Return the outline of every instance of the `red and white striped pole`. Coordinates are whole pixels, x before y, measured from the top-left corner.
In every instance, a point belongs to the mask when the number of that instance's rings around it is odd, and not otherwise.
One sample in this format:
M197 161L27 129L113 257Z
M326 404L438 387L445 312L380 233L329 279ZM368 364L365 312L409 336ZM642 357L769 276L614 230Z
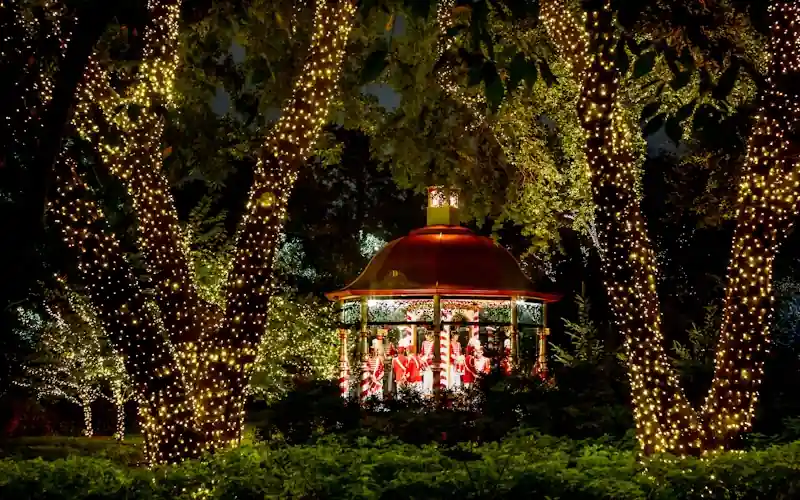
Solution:
M440 332L440 370L439 385L441 390L446 390L449 386L450 367L449 364L450 350L449 333L450 325L445 325ZM448 310L442 311L442 317L444 321L450 321L453 315L452 310Z
M342 327L339 331L339 384L340 394L342 398L347 398L349 391L349 364L347 358L347 330Z
M365 402L368 396L370 387L370 381L369 362L365 359L362 364L362 375L360 389L360 400L362 403Z

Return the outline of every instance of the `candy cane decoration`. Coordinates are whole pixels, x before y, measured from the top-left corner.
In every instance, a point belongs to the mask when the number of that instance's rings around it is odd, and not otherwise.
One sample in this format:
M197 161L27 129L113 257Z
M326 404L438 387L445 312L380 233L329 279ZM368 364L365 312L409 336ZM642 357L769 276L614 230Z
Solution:
M440 332L440 358L439 362L440 366L439 377L440 390L444 390L450 387L450 333L450 325L445 325ZM452 320L454 313L453 309L442 309L442 320L448 322Z
M360 400L362 403L365 402L368 396L370 387L370 378L369 365L368 360L364 360L362 364L362 374L360 390Z
M339 366L340 370L339 375L339 384L340 394L342 398L347 398L349 391L349 364L347 356L347 329L339 329L339 339L340 355Z

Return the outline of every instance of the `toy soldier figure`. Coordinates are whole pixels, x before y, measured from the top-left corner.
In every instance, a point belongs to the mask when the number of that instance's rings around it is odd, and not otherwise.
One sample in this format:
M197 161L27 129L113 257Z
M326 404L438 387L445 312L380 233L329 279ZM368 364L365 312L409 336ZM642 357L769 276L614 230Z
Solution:
M409 353L407 357L406 381L406 385L416 391L419 391L422 380L419 357L415 353L415 348L412 344L408 349Z
M433 390L433 382L434 384L432 367L434 356L434 342L432 333L429 330L425 335L425 339L422 344L422 349L419 358L420 370L422 371L423 391L424 394L432 394Z
M398 396L400 393L402 388L407 386L408 382L408 378L409 358L406 354L406 347L399 347L397 354L392 361L392 365L396 387Z
M502 371L505 375L510 375L512 369L510 360L511 352L511 340L507 338L504 340L503 351L503 356L501 360L500 367Z
M475 350L475 355L466 355L466 368L463 379L465 387L470 387L483 375L491 371L490 359L483 355L483 349L480 347Z
M398 347L400 347L408 349L412 342L412 333L411 329L406 328L403 332L402 336L398 342Z
M458 332L454 332L450 344L450 384L452 388L459 387L461 386L461 380L465 370L465 358L462 351Z
M472 336L469 340L466 351L466 355L472 355L474 356L477 349L482 348L479 336L479 331L474 331Z

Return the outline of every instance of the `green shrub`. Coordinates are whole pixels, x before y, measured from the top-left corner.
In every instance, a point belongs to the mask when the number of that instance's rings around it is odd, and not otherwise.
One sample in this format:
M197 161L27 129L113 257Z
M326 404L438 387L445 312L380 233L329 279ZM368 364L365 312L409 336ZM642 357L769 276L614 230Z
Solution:
M352 437L394 437L409 444L422 444L434 442L484 442L500 440L510 432L520 428L531 428L546 434L563 436L575 439L612 437L629 447L634 444L629 430L634 427L629 405L619 402L617 394L625 389L610 387L611 375L598 376L598 371L582 365L558 375L558 383L555 387L530 377L507 377L495 372L485 378L467 401L455 394L446 394L441 402L435 404L430 400L419 395L408 394L403 399L363 405L350 404L341 398L337 383L328 381L305 381L296 385L294 390L259 413L258 422L253 422L266 441L278 436L290 444L309 444L323 436L334 434Z
M120 443L110 437L79 437L50 436L46 437L28 437L0 440L0 458L28 459L41 458L48 461L73 457L83 457L104 458L123 465L137 465L143 461L142 446L141 438L129 436L124 442Z
M633 451L623 451L592 441L575 441L529 433L509 436L500 443L446 447L433 444L416 446L394 440L359 438L353 443L329 436L312 445L280 447L243 447L207 460L151 470L132 468L103 459L78 457L55 461L6 459L0 462L0 498L17 500L34 499L174 499L351 498L355 499L534 498L569 499L650 499L738 498L791 499L800 496L800 442L744 453L723 454L706 461L652 459L642 465Z

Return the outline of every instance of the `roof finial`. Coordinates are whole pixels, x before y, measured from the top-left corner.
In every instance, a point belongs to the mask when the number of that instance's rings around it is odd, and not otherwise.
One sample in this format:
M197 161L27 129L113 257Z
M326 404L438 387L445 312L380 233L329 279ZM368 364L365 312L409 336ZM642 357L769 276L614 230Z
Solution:
M432 186L428 188L427 226L440 225L456 226L459 225L459 190L440 186Z

